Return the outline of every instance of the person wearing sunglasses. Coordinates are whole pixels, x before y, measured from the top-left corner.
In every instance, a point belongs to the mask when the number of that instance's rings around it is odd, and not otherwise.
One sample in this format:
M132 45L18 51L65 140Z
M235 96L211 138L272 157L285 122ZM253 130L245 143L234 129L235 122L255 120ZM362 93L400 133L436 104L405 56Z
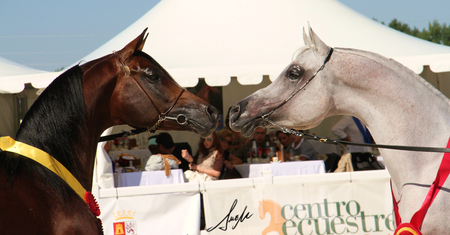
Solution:
M218 139L219 137L221 147L223 150L224 165L221 172L219 179L227 179L242 178L241 174L235 169L234 165L242 164L242 160L229 152L231 145L233 142L233 132L227 129L223 129L219 131L217 133Z
M200 138L196 155L192 157L187 150L182 150L182 157L188 161L190 170L185 171L185 178L190 182L217 180L220 175L224 163L223 152L219 140L215 132L211 136L205 137Z

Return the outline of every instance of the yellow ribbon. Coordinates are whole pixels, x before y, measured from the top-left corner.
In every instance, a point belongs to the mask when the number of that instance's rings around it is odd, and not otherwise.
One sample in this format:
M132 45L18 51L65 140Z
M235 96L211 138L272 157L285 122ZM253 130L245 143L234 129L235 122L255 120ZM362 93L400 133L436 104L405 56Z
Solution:
M399 229L394 235L399 235L404 232L408 232L413 235L419 235L416 231L411 228L407 227L403 227Z
M0 150L16 153L29 158L39 163L47 168L62 178L84 201L86 191L76 178L59 162L47 153L37 148L15 140L8 136L6 137L0 137Z

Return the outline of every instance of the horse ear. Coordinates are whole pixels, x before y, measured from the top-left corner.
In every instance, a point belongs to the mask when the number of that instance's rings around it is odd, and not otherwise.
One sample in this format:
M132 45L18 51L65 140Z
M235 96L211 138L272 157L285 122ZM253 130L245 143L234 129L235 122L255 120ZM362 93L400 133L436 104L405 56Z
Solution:
M146 31L149 29L147 28L145 28L141 34L131 42L127 45L134 49L133 52L136 51L142 50L143 48L148 35L148 32L146 35ZM134 43L134 48L133 48L132 44L133 45Z
M307 34L306 35L305 28L303 28L303 39L306 46L310 46L311 45L311 41Z
M135 50L137 50L142 51L147 38L148 38L149 33L148 35L148 33L145 34L145 33L148 28L146 28L140 36L142 36L144 33L145 35L141 42L138 44Z
M329 48L315 33L312 29L313 28L309 27L310 39L312 43L312 45L314 45L320 54L325 55L327 55L329 50Z
M143 48L148 35L146 32L148 28L145 28L143 32L137 37L132 41L126 45L123 49L119 51L119 56L120 54L121 59L125 60L130 56L136 51L142 50Z

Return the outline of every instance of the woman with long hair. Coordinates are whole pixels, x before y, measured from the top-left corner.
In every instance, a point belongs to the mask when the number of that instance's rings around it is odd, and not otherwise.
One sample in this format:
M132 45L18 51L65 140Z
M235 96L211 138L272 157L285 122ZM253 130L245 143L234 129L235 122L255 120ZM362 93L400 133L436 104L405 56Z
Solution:
M223 154L223 150L220 145L219 140L215 132L213 134L207 137L202 137L199 141L198 150L195 156L196 157L192 157L187 150L182 150L182 157L188 161L190 170L185 171L185 177L189 182L202 181L217 180L220 175L224 162Z

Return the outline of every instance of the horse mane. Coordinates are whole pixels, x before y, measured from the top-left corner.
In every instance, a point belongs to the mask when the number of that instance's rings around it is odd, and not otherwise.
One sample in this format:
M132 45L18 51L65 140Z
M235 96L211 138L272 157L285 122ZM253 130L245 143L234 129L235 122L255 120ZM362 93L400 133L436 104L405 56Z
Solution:
M78 65L73 67L55 79L44 91L34 103L26 114L16 135L17 140L38 148L46 152L52 156L69 170L72 174L77 175L74 171L76 168L74 159L79 151L72 146L80 146L82 129L81 128L85 120L85 110L82 86L82 80L83 72ZM50 171L36 163L34 165L30 159L23 157L19 157L15 154L7 152L1 152L0 163L1 168L6 167L9 179L12 180L15 175L19 173L21 168L32 168L33 172L43 175L47 181L52 178L53 173L49 174ZM61 180L59 177L55 177L52 183L59 185Z
M336 50L344 51L348 53L355 54L375 61L400 73L405 73L410 76L402 76L407 78L410 82L419 81L422 85L426 87L433 93L443 101L448 104L450 100L444 95L436 88L424 79L402 64L398 62L391 58L387 58L379 54L367 51L349 48L333 48Z

